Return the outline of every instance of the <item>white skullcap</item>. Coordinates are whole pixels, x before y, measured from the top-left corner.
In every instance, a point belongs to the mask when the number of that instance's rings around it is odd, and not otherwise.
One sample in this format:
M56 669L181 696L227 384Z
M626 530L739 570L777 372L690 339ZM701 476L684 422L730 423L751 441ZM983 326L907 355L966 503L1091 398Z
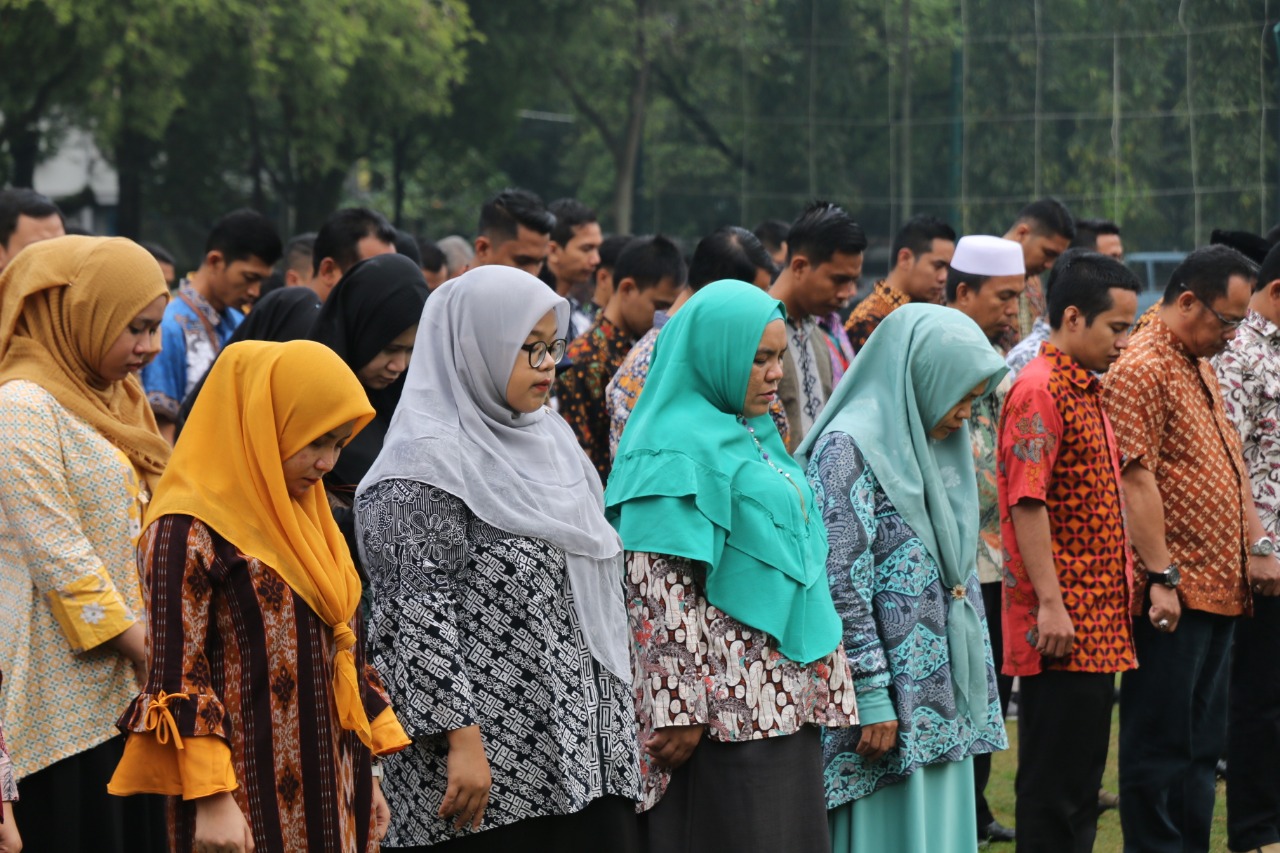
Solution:
M1015 241L988 235L963 236L957 244L950 266L958 272L992 277L1018 275L1025 275L1025 265L1021 244Z

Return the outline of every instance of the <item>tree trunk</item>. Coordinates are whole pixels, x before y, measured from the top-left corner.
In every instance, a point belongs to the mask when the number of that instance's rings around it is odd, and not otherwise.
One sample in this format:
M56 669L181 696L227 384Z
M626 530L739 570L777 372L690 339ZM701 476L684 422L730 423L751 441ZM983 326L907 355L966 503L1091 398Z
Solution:
M342 186L347 176L346 170L331 170L320 175L310 174L301 176L294 187L293 204L296 211L296 227L298 231L318 230L325 220L338 206L342 192Z
M407 161L406 150L409 144L406 131L393 135L391 156L392 164L393 212L392 222L396 228L402 228L403 212L406 184Z
M634 211L637 167L645 126L651 62L647 49L646 30L648 23L646 0L636 0L637 24L636 30L637 66L628 102L628 119L626 131L614 153L616 167L614 185L614 220L616 233L631 234Z
M17 130L9 136L11 157L10 183L15 187L31 189L34 185L34 171L38 161L39 147L39 133L33 125Z
M120 134L115 157L118 176L119 193L116 228L118 235L137 240L141 237L143 212L143 177L149 161L148 153L149 142L144 135L136 131L125 129Z

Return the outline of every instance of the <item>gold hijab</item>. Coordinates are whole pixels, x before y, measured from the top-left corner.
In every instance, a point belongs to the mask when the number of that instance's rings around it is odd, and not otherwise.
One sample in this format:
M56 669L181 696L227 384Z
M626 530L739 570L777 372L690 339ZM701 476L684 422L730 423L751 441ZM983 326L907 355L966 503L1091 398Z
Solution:
M322 344L305 340L282 343L247 341L227 346L213 366L147 511L145 525L165 515L180 514L198 518L246 555L260 560L273 569L333 631L336 647L333 686L341 726L357 733L376 755L403 747L408 741L399 725L373 730L364 711L352 651L356 638L348 624L359 606L362 584L343 536L332 516L322 482L298 500L289 495L282 463L319 437L352 420L357 434L375 415L362 384L337 354Z
M159 267L148 251L124 238L68 236L35 243L22 250L0 275L0 384L19 379L34 382L53 395L63 407L87 422L128 457L153 491L170 455L170 447L160 435L140 380L132 374L122 381L107 382L98 374L105 355L141 310L168 291Z

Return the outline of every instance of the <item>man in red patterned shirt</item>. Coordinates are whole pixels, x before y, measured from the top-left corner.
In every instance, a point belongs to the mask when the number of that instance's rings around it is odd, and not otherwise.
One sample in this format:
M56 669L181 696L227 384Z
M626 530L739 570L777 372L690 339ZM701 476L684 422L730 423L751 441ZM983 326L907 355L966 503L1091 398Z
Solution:
M1098 795L1109 746L1115 674L1135 667L1130 608L1132 573L1124 524L1119 455L1109 422L1103 411L1098 376L1120 357L1136 314L1139 280L1125 265L1090 250L1070 250L1058 260L1048 306L1050 336L1039 355L1027 365L1009 391L1000 424L998 483L1002 539L1006 555L1003 603L1004 674L1021 677L1016 815L1018 849L1045 853L1091 850L1096 833Z

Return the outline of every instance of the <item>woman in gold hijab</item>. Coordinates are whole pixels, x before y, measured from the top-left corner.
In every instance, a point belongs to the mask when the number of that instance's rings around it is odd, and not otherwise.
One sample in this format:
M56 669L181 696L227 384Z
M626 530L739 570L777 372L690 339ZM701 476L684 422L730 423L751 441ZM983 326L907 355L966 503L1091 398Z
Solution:
M362 853L376 849L389 817L371 768L371 755L388 754L409 745L373 669L365 664L358 611L362 583L328 505L321 479L335 464L341 449L375 414L358 379L334 352L318 342L245 342L228 346L210 372L149 508L139 551L150 618L148 682L118 723L131 736L110 790L118 794L152 792L173 795L172 850L255 850L259 853Z
M2 718L22 796L13 809L29 850L148 851L149 836L161 833L139 802L126 804L106 796L104 786L123 748L112 719L134 694L144 662L144 614L134 555L141 508L165 467L169 452L159 433L136 374L159 350L158 328L168 297L160 267L147 251L129 240L74 236L49 240L26 247L0 275L0 552L0 664L6 675Z

